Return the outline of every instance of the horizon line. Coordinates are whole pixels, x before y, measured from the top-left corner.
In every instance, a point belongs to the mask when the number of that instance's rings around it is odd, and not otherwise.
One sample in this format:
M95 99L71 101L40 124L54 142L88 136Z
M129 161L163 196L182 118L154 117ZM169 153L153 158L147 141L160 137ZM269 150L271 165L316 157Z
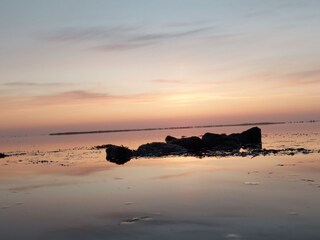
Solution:
M290 122L280 121L278 122L262 122L248 123L228 124L205 125L186 126L174 127L164 127L144 128L124 129L103 130L83 131L60 132L50 133L47 135L54 136L72 135L93 134L114 133L125 132L129 132L150 131L154 131L169 130L182 129L203 128L213 128L224 127L243 126L264 125L268 125L285 124ZM299 122L306 122L304 121L296 121ZM308 122L314 121L316 120L311 120Z

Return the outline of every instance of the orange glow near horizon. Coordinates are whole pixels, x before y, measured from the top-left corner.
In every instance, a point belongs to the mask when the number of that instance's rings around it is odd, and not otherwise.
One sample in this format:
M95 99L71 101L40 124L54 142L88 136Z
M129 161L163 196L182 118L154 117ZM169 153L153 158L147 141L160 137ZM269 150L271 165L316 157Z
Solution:
M90 127L89 124L92 124L91 129L96 128L95 124L109 126L113 128L128 126L133 127L137 124L142 127L145 122L149 126L167 126L173 124L177 126L185 122L192 124L203 124L215 122L222 123L235 123L243 121L248 121L249 116L253 121L263 121L267 116L271 116L268 120L272 119L277 120L290 120L290 117L300 113L300 119L306 119L311 112L310 118L314 109L319 109L319 96L290 95L279 95L243 96L239 95L225 96L207 92L199 93L187 92L189 93L173 93L148 95L115 97L97 95L97 97L81 96L70 94L53 96L41 98L37 97L15 97L9 105L3 107L3 116L0 121L1 126L7 129L13 129L19 127L25 128L71 126L73 125Z

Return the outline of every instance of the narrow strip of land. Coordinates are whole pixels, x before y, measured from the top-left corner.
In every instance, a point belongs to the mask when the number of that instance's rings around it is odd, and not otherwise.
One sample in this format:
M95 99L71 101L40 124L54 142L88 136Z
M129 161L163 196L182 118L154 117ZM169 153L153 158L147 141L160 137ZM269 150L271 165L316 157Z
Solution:
M182 129L203 128L214 128L225 127L246 126L272 125L279 124L285 124L288 122L258 122L254 123L246 123L230 124L210 125L189 126L171 127L150 128L132 129L122 129L106 130L86 131L65 132L50 133L49 135L54 136L70 135L91 134L113 133L130 132L149 131L170 130Z

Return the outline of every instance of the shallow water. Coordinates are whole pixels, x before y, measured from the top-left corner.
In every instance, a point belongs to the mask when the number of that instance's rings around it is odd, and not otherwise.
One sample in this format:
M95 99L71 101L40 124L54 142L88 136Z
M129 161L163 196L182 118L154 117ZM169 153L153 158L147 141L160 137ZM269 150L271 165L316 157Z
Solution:
M119 166L106 161L104 150L92 150L92 146L109 143L128 146L133 149L143 143L163 140L166 135L181 136L200 135L206 132L227 133L243 131L249 127L238 127L140 132L66 136L44 136L0 138L2 152L18 154L0 160L0 225L1 239L78 239L250 239L254 240L265 239L293 239L310 240L319 239L320 233L320 174L320 123L295 124L261 126L263 134L263 147L279 149L290 147L303 147L317 152L310 154L246 157L205 158L183 157L149 158L134 159L124 165Z

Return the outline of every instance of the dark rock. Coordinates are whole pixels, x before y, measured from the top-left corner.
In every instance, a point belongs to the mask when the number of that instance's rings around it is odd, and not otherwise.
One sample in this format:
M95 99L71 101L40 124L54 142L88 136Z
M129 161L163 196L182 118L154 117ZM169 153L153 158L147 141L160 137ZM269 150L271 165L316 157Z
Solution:
M227 136L229 137L229 138L234 140L238 142L240 144L241 143L240 140L240 133L233 133Z
M207 133L203 135L202 139L205 144L207 148L214 150L220 150L231 151L239 149L242 147L245 148L261 148L262 146L261 135L261 129L257 127L253 127L253 128L247 130L241 133L234 133L229 135L223 134L221 134Z
M205 148L205 144L204 143L200 138L195 136L183 138L178 139L170 136L166 137L166 140L170 139L171 140L166 142L172 144L173 144L186 148L188 151L195 152L203 150Z
M174 137L173 137L169 135L169 136L166 137L165 140L166 143L171 143L171 141L178 139Z
M170 155L202 157L224 157L231 156L254 157L262 155L279 154L287 154L287 155L299 153L309 154L313 151L302 148L294 149L284 149L280 150L270 149L262 149L261 132L261 128L255 127L240 133L234 133L229 135L223 134L205 133L200 140L200 138L195 136L189 137L176 138L168 135L165 139L166 143L162 142L154 142L141 145L137 150L131 150L123 146L117 146L109 144L97 146L93 149L106 149L107 157L106 159L117 164L123 164L131 160L132 157L138 158L139 157L161 157ZM245 148L247 152L239 152L240 148Z
M239 139L240 143L244 146L251 146L255 147L256 146L260 146L262 145L261 136L261 129L257 127L253 127L239 134Z
M303 148L270 149L262 149L261 138L261 132L260 128L255 127L241 133L234 133L229 135L223 134L219 134L207 133L203 135L202 139L195 137L183 137L179 139L171 136L166 137L166 143L162 142L154 142L141 145L137 150L131 150L125 147L112 145L111 144L96 146L96 149L106 148L107 156L107 160L119 164L123 164L129 161L133 157L137 158L140 157L161 157L170 155L181 156L191 156L200 158L205 157L225 157L234 156L249 157L253 158L258 156L275 155L284 155L307 154L315 152L320 152L320 150L311 150ZM246 149L244 151L239 151L241 147ZM0 155L3 156L6 154Z
M0 153L0 158L4 158L8 156L7 155L3 153Z
M187 152L187 151L188 150L183 147L174 144L159 142L152 142L154 143L150 143L144 144L140 146L139 147L136 152L136 155L142 157L158 157L172 155L181 155Z
M117 146L109 144L107 145L106 146L106 152L107 154L106 159L109 161L117 164L121 164L121 165L131 160L133 154L132 150L128 149L127 147L121 146Z
M231 140L230 141L226 141L222 144L218 145L217 146L213 148L213 150L226 151L239 151L241 147L241 146L238 142Z
M225 134L206 133L202 136L202 139L206 145L207 146L215 146L219 144L220 144L221 141L224 141L227 137L227 135Z
M239 150L241 146L240 147L239 141L236 137L230 136L225 135L227 134L221 134L207 133L202 136L202 139L205 144L207 148L214 150L223 150L227 151L234 150Z

